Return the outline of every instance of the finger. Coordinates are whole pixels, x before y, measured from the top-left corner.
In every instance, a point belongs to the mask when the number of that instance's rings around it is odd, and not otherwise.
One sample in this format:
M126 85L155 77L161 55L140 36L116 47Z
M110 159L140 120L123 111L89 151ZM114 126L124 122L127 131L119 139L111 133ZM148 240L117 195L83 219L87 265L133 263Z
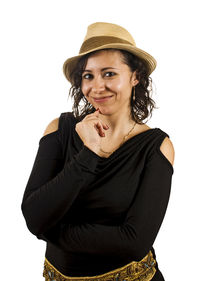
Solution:
M96 125L97 126L99 130L99 134L102 136L105 136L105 133L104 133L102 124L99 122L97 122Z
M89 121L93 121L94 120L95 121L100 119L96 119L99 118L99 113L98 115L99 111L98 109L97 111L91 114L89 114L81 121L85 121L85 120ZM105 129L105 130L109 129L109 126L106 124L105 124L100 120L102 124L103 129Z
M100 128L99 124L94 124L94 127L99 135L99 136L103 136L103 135Z
M97 108L96 111L98 111L101 115L102 113L101 111L100 108Z
M87 119L88 122L88 120L91 121L96 121L101 122L103 129L108 130L109 128L109 126L101 121L102 120L97 119L97 117L91 116L90 119Z
M107 129L105 130L109 129L109 126L107 124L102 124L104 129Z
M86 115L83 120L86 119L90 118L94 116L98 117L99 115L99 111L98 110L93 113Z
M87 118L87 120L91 118L98 118L98 116L93 114L90 114L83 119L84 120L86 120Z
M99 123L95 123L94 126L97 131L97 133L101 136L102 135L101 128Z
M93 113L102 114L100 108L97 108L95 112Z
M107 130L108 128L109 130L109 126L101 121L102 120L97 119L97 117L92 116L86 120L89 121L94 121L101 122L103 129Z

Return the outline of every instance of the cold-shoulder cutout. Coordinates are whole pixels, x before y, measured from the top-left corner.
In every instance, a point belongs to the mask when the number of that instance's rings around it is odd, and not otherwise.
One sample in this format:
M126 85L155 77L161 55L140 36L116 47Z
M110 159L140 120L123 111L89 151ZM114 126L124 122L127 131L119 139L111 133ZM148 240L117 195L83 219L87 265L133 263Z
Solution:
M74 127L78 121L70 112L63 112L60 116L59 129L46 133L41 140L22 203L22 209L28 228L38 239L42 239L47 242L45 255L55 268L64 275L73 276L93 276L105 273L133 261L140 261L151 248L155 257L153 245L165 215L169 199L172 181L172 163L166 148L167 133L158 128L151 128L128 139L107 159L103 159L84 145ZM99 256L103 258L99 267ZM117 254L117 258L113 258Z
M44 142L49 142L57 144L60 143L61 147L62 145L63 153L65 153L66 142L68 133L68 129L66 126L67 119L66 116L67 116L66 112L62 112L59 117L53 119L48 125L45 130L43 135L40 139L39 141L39 145L43 143Z
M47 136L46 135L54 132L58 130L59 124L59 117L54 119L48 124L48 125L45 130L43 136Z
M59 126L60 128L59 121L60 123L60 119L59 117L54 119L48 124L48 125L45 130L43 136L40 138L39 143L40 143L44 140L49 138L50 137L55 136L53 135L58 135L59 131Z
M175 153L175 152L173 144L168 136L167 136L161 141L160 145L157 148L157 150L158 152L170 167L173 170L171 171L175 170L173 168Z

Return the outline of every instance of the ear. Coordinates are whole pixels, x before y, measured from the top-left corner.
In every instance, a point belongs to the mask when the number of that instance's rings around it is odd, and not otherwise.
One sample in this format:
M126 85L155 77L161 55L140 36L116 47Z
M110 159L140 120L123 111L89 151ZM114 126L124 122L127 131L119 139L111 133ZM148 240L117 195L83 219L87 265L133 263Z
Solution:
M136 78L136 71L134 71L133 73L132 71L131 80L132 86L136 86L139 82Z

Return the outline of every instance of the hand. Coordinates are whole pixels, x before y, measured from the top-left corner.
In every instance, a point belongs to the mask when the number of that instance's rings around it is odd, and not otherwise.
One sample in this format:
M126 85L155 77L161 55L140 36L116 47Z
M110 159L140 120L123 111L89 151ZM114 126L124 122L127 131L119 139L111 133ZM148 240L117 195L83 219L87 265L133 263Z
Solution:
M101 141L101 137L105 137L104 129L106 130L110 128L105 124L103 122L99 117L100 111L99 113L99 109L97 109L94 113L90 114L87 115L82 121L77 123L75 129L79 136L87 147L93 151L98 154L100 147Z

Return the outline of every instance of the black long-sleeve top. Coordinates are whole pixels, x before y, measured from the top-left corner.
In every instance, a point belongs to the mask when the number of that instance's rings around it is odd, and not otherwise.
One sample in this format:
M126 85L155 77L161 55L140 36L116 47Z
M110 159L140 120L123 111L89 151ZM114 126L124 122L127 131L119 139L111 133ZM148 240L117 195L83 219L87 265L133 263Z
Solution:
M156 260L156 256L153 245L165 215L170 195L172 177L174 170L172 165L160 150L160 146L165 137L170 136L159 128L151 128L132 137L125 142L107 158L101 157L85 146L75 129L77 121L72 112L65 112L60 114L58 130L42 137L39 142L39 146L30 176L24 192L21 207L28 229L39 239L46 241L46 251L45 256L51 264L63 274L69 276L91 276L105 273L131 262L140 260L151 250ZM157 271L152 280L164 280L156 262Z

